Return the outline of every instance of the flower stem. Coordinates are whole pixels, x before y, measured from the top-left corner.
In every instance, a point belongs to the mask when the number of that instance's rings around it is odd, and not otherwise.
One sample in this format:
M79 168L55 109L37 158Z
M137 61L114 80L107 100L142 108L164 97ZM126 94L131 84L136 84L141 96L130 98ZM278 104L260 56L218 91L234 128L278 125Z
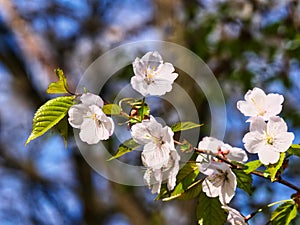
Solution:
M292 201L294 200L288 199L285 200L282 200L275 202L269 204L259 209L244 217L245 219L245 221L247 221L254 217L257 213L262 212L264 209L269 208L273 206L278 204L287 202Z

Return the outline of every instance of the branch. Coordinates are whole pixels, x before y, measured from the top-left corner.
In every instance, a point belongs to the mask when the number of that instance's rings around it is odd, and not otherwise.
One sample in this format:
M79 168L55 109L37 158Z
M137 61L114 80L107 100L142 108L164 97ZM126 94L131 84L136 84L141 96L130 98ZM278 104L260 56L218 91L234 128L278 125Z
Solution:
M216 158L225 163L229 165L234 169L243 170L243 167L239 165L237 165L233 163L229 160L209 150L202 150L198 148L194 147L193 148L194 150L199 153L209 155ZM299 193L300 193L300 188L289 182L285 180L280 176L273 182L277 182L282 184L292 189L293 189ZM252 171L251 174L261 177L265 179L269 180L268 178L264 176L261 172L257 171ZM174 140L174 143L181 145L182 145L182 143Z

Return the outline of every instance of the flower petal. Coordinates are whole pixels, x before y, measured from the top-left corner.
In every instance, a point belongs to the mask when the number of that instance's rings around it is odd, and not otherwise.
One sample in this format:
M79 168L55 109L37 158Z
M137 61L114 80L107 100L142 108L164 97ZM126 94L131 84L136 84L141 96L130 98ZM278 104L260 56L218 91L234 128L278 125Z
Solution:
M265 119L263 119L259 117L256 117L252 119L250 125L250 132L256 131L263 134L266 129L267 129L267 125L264 120Z
M220 201L223 205L229 203L233 197L234 197L237 184L236 177L234 173L232 172L230 168L229 167L226 171L226 177L225 181L220 190L221 192L221 194L219 196Z
M246 162L248 159L248 157L246 153L243 149L235 147L232 147L230 150L229 154L227 156L228 159L239 162Z
M103 101L100 96L90 93L87 93L83 94L80 98L81 102L86 105L88 106L95 105L101 108L102 108L104 103L103 102Z
M283 132L279 134L278 134L275 136L273 145L276 150L276 151L280 152L284 152L288 150L288 149L292 144L293 141L295 137L293 133L291 132Z
M172 150L170 154L170 159L168 165L169 168L167 176L168 177L168 181L167 186L169 190L175 189L174 188L176 184L176 177L178 173L179 169L179 163L180 157L176 150Z
M154 76L160 79L165 79L169 81L171 83L175 82L174 81L178 76L178 74L177 73L173 73L175 70L174 66L170 63L163 63L165 64L160 64L160 65L157 70L157 74L158 75Z
M134 140L140 144L146 144L152 141L161 139L162 135L162 125L156 121L154 117L152 116L151 115L149 120L143 120L142 123L139 123L132 126L131 130L131 134ZM173 138L169 138L168 140L173 140Z
M218 196L220 191L220 187L215 187L209 180L205 179L204 180L202 184L202 191L205 192L208 197L216 197Z
M133 63L132 62L134 74L135 76L133 77L140 79L144 80L143 79L145 78L147 69L145 64L141 59L137 57Z
M141 59L141 61L145 62L148 68L149 66L151 69L158 68L159 65L163 63L163 60L160 54L156 51L151 51L153 52L149 52L144 55Z
M264 142L263 138L260 133L255 131L256 132L252 132L246 133L242 140L244 144L246 150L251 153L256 153L260 151L262 149L264 149Z
M147 91L148 86L146 82L142 79L136 76L133 76L131 79L131 84L133 89L140 93L141 95L145 96L149 94L148 89Z
M87 113L88 109L89 108L82 104L77 104L79 105L75 105L71 106L71 107L68 112L68 116L69 116L68 120L71 126L75 128L80 128L81 124L82 124L84 115Z
M285 123L283 119L277 116L273 116L275 117L271 117L267 124L267 133L271 136L276 136L276 134L283 132L287 132L288 128L287 129L287 124Z
M265 148L260 150L258 153L259 160L265 165L277 163L280 157L280 153L273 150L273 147L268 145L265 145Z
M270 116L275 116L279 114L281 112L282 108L282 104L284 100L284 98L283 96L278 94L271 93L266 96L266 100L265 104L266 104L265 108L268 109L266 115L264 115L268 118L272 117Z
M158 145L158 144L152 142L148 142L144 147L142 154L142 161L145 166L148 167L155 169L159 169L160 168L164 165L168 163L170 151L167 144Z
M83 121L79 135L80 139L85 142L89 144L95 144L99 142L100 140L98 132L98 129L96 125L94 120L91 118L85 118Z
M253 104L251 102L245 101L240 100L240 101L237 102L237 107L240 112L246 116L250 116L252 117L257 115L257 110Z
M198 147L201 150L208 150L214 152L212 153L217 153L218 151L224 143L221 141L213 137L205 137L202 139L203 140L199 142Z

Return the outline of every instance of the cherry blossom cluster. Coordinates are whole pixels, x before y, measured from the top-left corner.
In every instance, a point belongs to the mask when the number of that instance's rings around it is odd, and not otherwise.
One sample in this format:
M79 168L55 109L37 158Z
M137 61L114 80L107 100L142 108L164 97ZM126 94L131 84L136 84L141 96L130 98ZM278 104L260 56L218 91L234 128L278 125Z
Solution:
M200 172L204 177L200 182L203 196L214 198L222 204L222 210L228 212L227 223L247 225L245 217L238 211L228 206L235 195L237 186L237 168L244 172L244 167L237 167L249 160L246 152L258 154L259 165L263 164L268 170L268 165L277 163L282 155L291 147L295 135L289 131L286 122L279 116L284 99L282 95L274 93L267 94L259 88L256 87L245 94L244 99L237 102L237 107L240 112L250 118L246 119L250 124L249 132L245 134L242 140L245 149L234 147L213 137L204 137L195 149L197 154L196 162L192 162L198 173ZM145 168L144 181L152 191L152 193L162 193L163 197L167 187L169 195L173 189L180 196L180 191L189 191L182 188L178 193L177 189L181 181L179 177L176 184L176 178L179 172L180 156L175 147L175 142L180 147L183 143L174 140L174 132L178 132L174 127L164 126L156 120L156 118L147 111L147 115L142 114L136 119L132 114L140 112L132 106L131 114L125 116L129 124L132 140L138 146L142 146L141 161ZM113 133L115 126L114 122L105 109L106 106L100 96L88 92L82 94L58 98L54 101L47 103L39 109L34 118L33 131L26 143L41 135L56 124L59 120L55 121L44 128L38 127L41 125L40 120L49 114L52 118L55 112L51 111L49 105L61 109L67 99L68 107L64 113L68 113L69 124L74 128L79 129L79 138L88 144L96 144L100 141L109 139ZM141 109L144 113L145 100L148 95L161 96L172 90L172 85L178 76L173 65L164 61L158 51L147 52L142 58L136 58L132 64L134 73L130 82L133 89L140 93L143 97ZM61 70L57 70L60 81L49 84L48 93L67 93L71 94L67 88L66 79ZM115 105L120 108L116 115L124 115L121 106ZM166 188L161 185L166 180ZM189 183L190 187L196 183ZM76 97L77 103L73 103ZM300 191L293 186L294 190ZM257 167L249 172L254 171Z
M147 185L152 188L152 193L160 193L162 181L168 179L167 186L170 191L175 187L176 181L176 176L179 170L179 163L180 157L175 148L173 137L174 133L172 132L171 128L167 126L163 127L152 115L149 119L145 120L132 126L131 134L134 140L138 143L144 145L142 153L142 160L143 164L147 169L144 176L144 179ZM144 96L153 95L161 96L167 92L171 91L174 80L178 77L178 73L172 73L176 70L171 63L164 63L159 53L155 51L146 53L142 58L136 58L133 64L133 70L135 75L131 78L131 84L134 89Z
M167 179L167 185L169 190L174 189L176 182L176 176L179 170L179 163L180 157L175 148L174 144L173 135L171 128L167 126L163 127L153 116L138 123L134 124L131 129L132 138L139 144L144 145L141 156L143 164L146 168L144 179L147 185L152 188L152 193L159 193L161 185L163 180ZM91 144L95 144L102 140L107 140L113 134L114 128L114 123L112 119L104 114L102 110L103 105L103 101L99 96L89 93L85 93L80 98L81 103L72 106L69 111L69 122L72 127L80 129L79 136L82 141ZM134 75L131 79L131 84L134 89L144 96L153 95L162 95L172 90L172 84L179 74L172 72L176 71L171 63L164 63L159 53L155 51L146 53L142 58L136 58L133 64Z
M242 224L246 224L244 219L239 212L231 208L227 205L231 200L234 197L237 185L236 175L232 171L229 165L222 161L208 154L202 154L200 153L197 157L196 161L199 168L200 172L207 176L202 183L202 191L209 197L219 197L219 200L223 206L221 206L229 212L228 216L227 221L232 224L236 224L237 220ZM240 148L234 147L217 139L213 137L205 137L198 143L198 150L207 150L226 159L242 163L247 161L248 159L246 152Z
M282 95L271 93L266 95L264 91L257 87L248 91L245 96L245 101L237 101L237 108L246 116L251 117L246 121L250 123L250 132L244 136L243 141L246 150L250 153L258 153L259 160L265 165L273 164L279 161L281 151L282 152L286 152L291 145L294 139L294 135L292 132L288 132L288 128L286 122L281 117L277 116L281 111L284 99Z
M220 202L224 205L229 203L234 196L237 184L236 177L229 166L229 165L221 161L210 155L204 154L199 154L196 160L198 166L201 173L207 175L202 184L202 189L208 197L219 197ZM246 152L240 148L233 147L215 138L211 137L205 137L198 143L198 149L211 151L213 153L222 156L222 158L232 160L239 162L246 162L248 159Z

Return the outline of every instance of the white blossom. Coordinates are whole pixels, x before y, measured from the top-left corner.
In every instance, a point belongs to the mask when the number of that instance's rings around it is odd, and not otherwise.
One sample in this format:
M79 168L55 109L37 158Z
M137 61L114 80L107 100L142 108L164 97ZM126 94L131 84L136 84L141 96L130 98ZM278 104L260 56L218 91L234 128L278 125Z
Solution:
M163 180L167 179L167 186L169 190L175 189L174 188L176 184L176 177L179 170L179 163L180 157L177 152L176 150L171 150L170 155L170 157L168 163L162 167L158 169L154 169L150 168L147 169L144 175L144 180L147 185L151 188L152 188L152 193L160 193L160 188Z
M244 144L247 151L251 153L258 153L259 160L265 165L277 163L280 157L280 152L284 152L288 150L294 139L294 134L291 132L287 132L288 128L284 120L277 116L275 117L271 117L267 123L261 118L257 118L251 122L250 127L250 132L245 135L243 139Z
M142 161L145 166L155 169L159 169L168 162L170 155L171 150L175 150L173 138L174 133L172 132L171 128L166 126L164 127L159 123L155 119L152 115L149 120L144 120L140 123L133 125L132 128L131 134L134 140L138 143L144 145L142 156Z
M152 186L152 193L159 193L161 184L163 180L168 179L168 189L170 190L174 188L176 181L176 176L178 172L179 168L179 163L180 157L175 149L173 137L174 133L172 132L171 128L166 126L164 127L159 123L155 119L152 115L149 120L144 120L140 123L133 125L131 133L134 140L138 143L144 145L144 147L141 155L143 164L147 169L147 170L144 176L144 179L148 186Z
M240 212L235 209L230 207L226 205L223 205L222 208L226 210L227 212L228 210L228 213L227 222L231 224L232 225L245 225L249 224L245 221L244 215L243 217Z
M97 95L91 93L87 93L80 96L81 104L74 105L70 108L68 112L69 116L68 121L72 127L80 129L79 136L82 141L91 144L96 144L101 140L105 140L109 138L112 134L114 130L114 125L113 120L105 115L102 110L103 104L103 100Z
M175 71L174 66L170 63L163 63L162 57L160 55L157 51L152 51L154 52L149 52L145 54L142 58L136 58L133 64L134 75L131 79L131 84L133 88L144 96L151 95L163 95L167 92L170 92L172 88L172 84L177 77L178 77L178 73L172 73Z
M227 159L239 162L246 162L248 159L246 152L242 149L241 148L233 147L232 146L221 141L213 137L205 137L199 142L198 147L198 149L203 150L207 150L219 155ZM216 161L216 159L215 159L209 155L205 154L199 154L196 160L196 161L201 163L198 164L199 166L200 171L204 171L209 165L211 161Z
M282 108L282 104L284 100L283 96L278 94L271 93L266 95L264 91L261 89L256 87L252 90L249 90L245 95L245 101L241 101L243 100L237 102L237 107L245 116L249 116L251 118L247 121L251 122L252 119L256 117L260 117L264 119L265 121L269 120L270 117L278 115L281 112Z
M203 192L205 192L208 197L216 197L218 196L220 201L223 205L229 203L233 197L234 197L237 184L236 177L235 175L226 163L220 162L211 162L209 166L205 171L200 171L203 173L208 176L203 180L202 187Z

